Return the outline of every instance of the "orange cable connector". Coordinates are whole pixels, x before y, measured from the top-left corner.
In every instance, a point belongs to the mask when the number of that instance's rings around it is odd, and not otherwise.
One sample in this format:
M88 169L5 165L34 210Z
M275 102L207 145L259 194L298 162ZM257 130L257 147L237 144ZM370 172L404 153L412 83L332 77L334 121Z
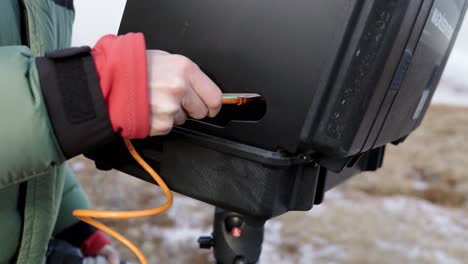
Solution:
M260 95L252 93L226 93L224 94L223 95L223 105L242 105L252 101L257 100L262 98Z

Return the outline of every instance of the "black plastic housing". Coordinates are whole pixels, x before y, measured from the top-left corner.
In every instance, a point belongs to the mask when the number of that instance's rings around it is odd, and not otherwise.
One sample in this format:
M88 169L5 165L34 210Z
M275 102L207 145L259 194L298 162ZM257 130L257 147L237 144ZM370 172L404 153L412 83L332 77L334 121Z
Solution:
M358 172L365 170L375 170L381 166L383 158L383 149L377 149L365 155L351 167L344 169L341 173L337 174L322 168L307 155L290 156L285 153L273 152L231 141L178 128L167 137L155 137L144 140L134 141L135 147L142 156L161 176L172 190L204 202L240 213L265 219L269 219L289 211L309 211L313 205L321 203L325 192ZM96 161L97 168L104 170L114 168L132 175L149 182L155 183L153 179L135 162L124 145L123 140L119 139L100 150L86 155Z
M183 54L195 61L226 93L259 93L265 98L267 108L264 117L256 122L232 121L222 127L192 120L183 127L193 130L228 139L271 151L282 150L292 153L313 153L320 164L335 171L341 170L352 157L407 136L420 124L442 72L466 8L466 0L259 0L255 1L245 0L232 1L226 0L156 0L146 1L128 0L119 33L139 31L145 34L148 48Z
M378 169L382 166L385 144L400 142L420 124L444 67L467 6L466 0L238 0L128 0L119 33L138 31L145 33L148 48L184 54L196 62L226 93L257 93L262 95L266 103L266 114L258 121L235 121L220 123L212 120L190 121L166 137L160 137L134 142L146 160L159 171L172 189L183 194L228 210L265 219L293 210L308 210L315 204L321 203L325 192L358 172ZM115 168L145 180L152 181L130 156L120 139L105 148L87 154L102 169Z

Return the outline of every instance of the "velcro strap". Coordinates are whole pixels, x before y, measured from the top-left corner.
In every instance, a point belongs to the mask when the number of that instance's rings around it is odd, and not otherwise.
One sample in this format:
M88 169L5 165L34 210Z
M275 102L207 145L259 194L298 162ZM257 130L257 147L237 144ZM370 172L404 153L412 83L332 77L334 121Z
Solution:
M92 150L98 146L106 143L114 137L114 133L109 118L106 105L99 85L99 81L89 46L80 48L71 48L47 53L45 57L37 58L37 66L40 79L40 84L54 131L63 153L66 158L70 158L88 151Z

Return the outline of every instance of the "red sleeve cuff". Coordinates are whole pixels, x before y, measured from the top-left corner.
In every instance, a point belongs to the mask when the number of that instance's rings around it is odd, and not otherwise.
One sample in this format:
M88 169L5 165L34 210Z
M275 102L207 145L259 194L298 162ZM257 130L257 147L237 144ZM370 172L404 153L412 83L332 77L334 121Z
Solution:
M99 81L104 98L106 102L110 118L114 131L118 133L125 138L144 138L149 135L150 127L150 121L148 83L145 39L142 33L130 33L122 36L108 35L101 38L93 49L92 53L99 77Z
M83 242L80 248L82 252L85 256L89 256L92 257L96 256L99 251L106 245L111 244L110 240L100 231L97 231L94 233L88 238Z

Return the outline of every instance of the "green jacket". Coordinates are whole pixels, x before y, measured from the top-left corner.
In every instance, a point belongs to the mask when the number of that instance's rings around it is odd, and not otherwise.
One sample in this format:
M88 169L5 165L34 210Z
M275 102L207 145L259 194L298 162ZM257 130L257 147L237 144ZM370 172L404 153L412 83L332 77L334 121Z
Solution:
M71 171L64 162L71 155L64 154L65 147L60 142L57 131L53 126L50 116L50 108L46 104L41 86L45 81L41 80L37 57L43 56L46 52L70 46L74 13L72 0L1 0L0 7L0 177L0 236L1 242L0 263L13 262L17 257L17 263L41 263L46 251L48 242L51 237L78 222L71 214L74 208L88 208L88 201Z

